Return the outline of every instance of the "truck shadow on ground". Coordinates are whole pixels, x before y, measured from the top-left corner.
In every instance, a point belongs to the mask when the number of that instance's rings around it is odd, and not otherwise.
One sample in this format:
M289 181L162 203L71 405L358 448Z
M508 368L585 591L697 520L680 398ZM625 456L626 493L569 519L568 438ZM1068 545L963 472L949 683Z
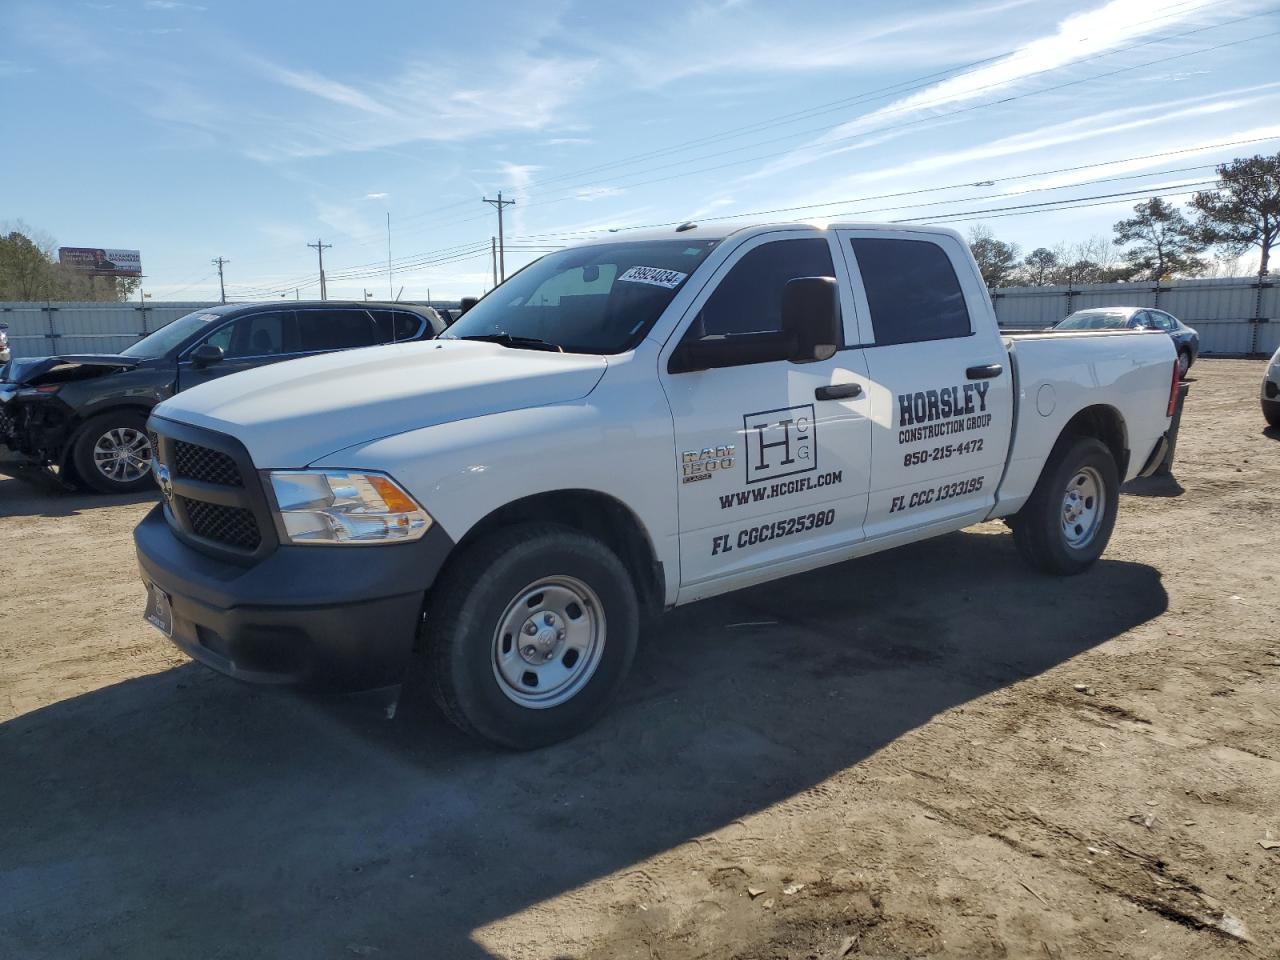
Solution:
M550 749L516 756L476 745L416 706L388 723L364 707L253 690L190 665L85 694L0 724L0 954L30 958L82 956L485 957L476 930L788 798L865 758L936 714L1053 667L1162 613L1168 600L1156 569L1106 560L1081 577L1062 580L1031 574L1019 563L1009 538L989 525L677 610L649 633L622 701L592 732Z
M0 457L0 516L71 516L85 511L126 504L152 502L159 499L159 490L151 487L137 493L121 495L98 494L77 489L59 479L57 475L45 468L31 465L19 460Z

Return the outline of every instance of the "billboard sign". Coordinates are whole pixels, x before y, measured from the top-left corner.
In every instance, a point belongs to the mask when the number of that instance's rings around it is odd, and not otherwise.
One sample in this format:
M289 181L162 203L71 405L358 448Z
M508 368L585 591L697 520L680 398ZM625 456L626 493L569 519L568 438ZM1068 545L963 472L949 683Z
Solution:
M97 276L120 277L138 277L142 275L139 250L132 250L96 248L60 247L58 251L60 264Z

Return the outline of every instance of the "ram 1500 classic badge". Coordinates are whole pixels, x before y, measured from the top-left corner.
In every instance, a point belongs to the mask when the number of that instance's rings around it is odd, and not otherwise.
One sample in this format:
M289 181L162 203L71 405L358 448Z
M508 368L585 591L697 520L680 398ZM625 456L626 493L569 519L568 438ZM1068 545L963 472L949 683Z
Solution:
M731 444L698 450L681 452L681 463L682 483L690 483L710 478L713 472L731 468L736 460L735 452L736 446Z

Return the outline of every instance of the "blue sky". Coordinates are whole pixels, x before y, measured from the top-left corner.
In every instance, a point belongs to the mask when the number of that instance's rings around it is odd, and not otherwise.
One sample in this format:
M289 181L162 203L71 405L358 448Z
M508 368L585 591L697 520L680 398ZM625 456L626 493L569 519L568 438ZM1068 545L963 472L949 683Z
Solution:
M391 214L394 286L412 299L480 293L490 282L489 242L496 216L479 198L501 190L518 203L507 211L508 271L551 247L600 230L798 207L759 219L927 219L969 228L968 211L1132 191L1169 193L1212 175L1211 164L1237 155L1280 151L1280 17L1264 2L1102 0L1069 8L1047 0L981 0L972 4L734 0L648 4L384 2L262 2L250 0L6 0L0 7L0 105L3 109L0 220L22 219L63 245L138 248L155 299L217 297L212 256L226 256L229 297L317 296L313 240L324 237L330 297L388 294L386 215ZM1137 198L1128 196L1077 209L978 217L999 236L1030 247L1103 235Z

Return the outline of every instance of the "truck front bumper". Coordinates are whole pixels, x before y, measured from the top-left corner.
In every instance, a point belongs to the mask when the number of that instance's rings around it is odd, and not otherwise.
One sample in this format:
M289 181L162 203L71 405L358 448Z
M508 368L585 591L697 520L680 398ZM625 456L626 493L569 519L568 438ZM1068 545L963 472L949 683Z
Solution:
M194 659L232 677L255 683L284 684L347 691L369 690L400 683L412 652L426 591L454 544L437 525L418 542L386 546L281 546L250 567L210 557L177 539L158 504L134 530L135 545L143 582L162 591L170 600L173 642Z

